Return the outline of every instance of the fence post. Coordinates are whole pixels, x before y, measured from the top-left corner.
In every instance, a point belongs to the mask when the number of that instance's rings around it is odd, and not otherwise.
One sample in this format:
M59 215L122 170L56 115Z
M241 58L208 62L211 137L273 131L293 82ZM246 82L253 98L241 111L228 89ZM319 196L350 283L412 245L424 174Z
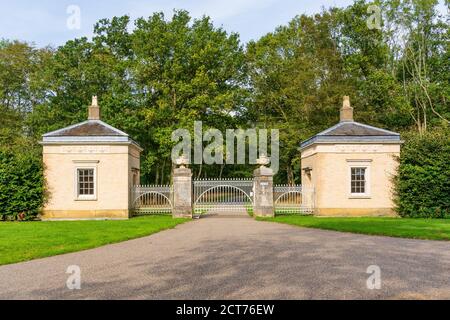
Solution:
M173 183L173 203L172 216L175 218L192 218L192 204L193 200L192 193L192 173L191 169L184 167L174 168Z
M254 216L259 217L274 217L275 213L274 211L273 192L273 170L262 165L262 166L254 171Z

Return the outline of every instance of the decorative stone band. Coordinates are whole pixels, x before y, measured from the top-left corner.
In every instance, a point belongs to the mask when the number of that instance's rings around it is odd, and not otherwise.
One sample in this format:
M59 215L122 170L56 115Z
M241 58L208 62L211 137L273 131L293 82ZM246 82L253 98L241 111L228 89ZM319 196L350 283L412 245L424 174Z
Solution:
M307 148L303 149L301 156L303 159L317 153L365 153L363 154L370 153L374 154L377 153L394 153L398 152L398 143L391 144L322 144L312 145Z

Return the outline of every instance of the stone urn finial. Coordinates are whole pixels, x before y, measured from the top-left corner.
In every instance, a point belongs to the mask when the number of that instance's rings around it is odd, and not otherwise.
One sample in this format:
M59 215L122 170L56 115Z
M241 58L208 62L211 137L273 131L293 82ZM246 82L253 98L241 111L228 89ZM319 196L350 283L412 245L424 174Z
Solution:
M185 155L184 153L183 155L182 155L175 160L175 164L181 168L186 168L186 164L187 165L189 164L189 160Z
M261 166L262 167L263 167L269 164L270 162L270 158L269 158L264 154L262 154L257 160L257 164Z

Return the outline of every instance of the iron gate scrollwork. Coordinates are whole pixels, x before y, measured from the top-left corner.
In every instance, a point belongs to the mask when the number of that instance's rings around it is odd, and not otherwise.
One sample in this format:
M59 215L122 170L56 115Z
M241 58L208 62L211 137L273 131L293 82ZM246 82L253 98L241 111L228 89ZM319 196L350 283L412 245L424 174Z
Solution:
M228 212L228 213L252 210L253 206L253 179L200 179L194 181L194 215L196 216L208 214L214 214L222 212Z

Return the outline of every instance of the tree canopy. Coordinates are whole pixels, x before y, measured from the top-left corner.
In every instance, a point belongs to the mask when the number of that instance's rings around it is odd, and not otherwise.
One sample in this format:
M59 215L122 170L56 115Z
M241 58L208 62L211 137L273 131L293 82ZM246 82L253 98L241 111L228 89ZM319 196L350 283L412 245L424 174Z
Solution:
M86 120L91 95L98 95L102 111L102 120L128 133L145 148L142 160L142 182L163 184L170 182L172 167L170 158L172 146L171 132L179 128L193 129L193 121L203 121L203 128L217 128L224 133L227 128L280 128L280 168L276 182L300 182L299 144L304 139L336 123L343 94L351 97L357 121L401 132L423 133L448 127L450 118L449 53L449 31L448 16L439 16L436 0L393 0L374 2L380 7L381 21L379 28L369 28L368 22L373 14L368 1L358 0L346 8L331 8L316 14L295 16L290 22L255 41L243 45L237 33L229 33L213 24L210 18L192 19L187 11L175 10L170 19L160 12L132 22L128 16L100 20L95 26L93 39L82 38L71 40L57 48L37 48L33 45L13 40L0 40L0 149L39 150L37 143L43 133ZM250 176L253 166L230 165L194 165L194 175L204 177L231 176Z

